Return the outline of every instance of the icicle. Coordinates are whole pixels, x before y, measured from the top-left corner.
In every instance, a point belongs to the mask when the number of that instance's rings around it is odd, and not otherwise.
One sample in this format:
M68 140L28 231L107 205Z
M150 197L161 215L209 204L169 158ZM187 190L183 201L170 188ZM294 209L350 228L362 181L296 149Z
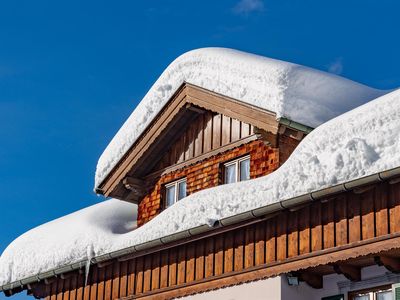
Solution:
M87 248L87 261L85 267L85 287L87 284L90 268L91 260L94 256L94 252L93 245L89 245Z

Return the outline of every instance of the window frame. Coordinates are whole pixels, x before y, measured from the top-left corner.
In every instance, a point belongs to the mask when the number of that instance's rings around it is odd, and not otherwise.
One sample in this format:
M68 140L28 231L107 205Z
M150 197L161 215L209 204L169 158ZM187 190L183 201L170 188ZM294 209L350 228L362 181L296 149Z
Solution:
M393 293L393 290L392 285L384 285L382 286L372 287L370 288L354 291L349 292L348 297L349 300L354 300L356 296L357 296L360 294L370 294L370 297L372 293L372 299L369 300L375 300L376 298L376 293L380 292L381 291L386 291L391 290Z
M245 180L240 180L241 173L240 170L240 163L246 160L249 160L249 179L247 180L251 179L250 176L250 170L251 158L250 154L247 154L247 155L237 158L227 162L223 163L223 181L222 179L223 184L228 184L226 181L226 168L230 166L235 165L235 169L236 175L235 182L231 182L231 183L235 183L243 181L247 181Z
M164 198L164 207L167 208L173 205L179 201L182 200L177 198L179 198L179 185L184 182L185 182L186 186L186 195L182 199L184 198L187 196L187 178L185 177L174 181L164 184L164 194L163 192ZM171 187L175 187L174 202L170 205L168 205L167 196L167 189Z

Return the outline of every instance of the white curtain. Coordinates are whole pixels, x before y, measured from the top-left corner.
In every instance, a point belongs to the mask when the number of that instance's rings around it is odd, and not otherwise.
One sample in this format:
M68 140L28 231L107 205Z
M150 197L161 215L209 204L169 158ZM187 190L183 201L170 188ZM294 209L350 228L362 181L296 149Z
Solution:
M240 181L249 180L250 178L250 161L251 160L247 159L240 162Z
M232 183L236 182L236 164L231 164L233 165L226 166L225 169L225 182L223 183Z

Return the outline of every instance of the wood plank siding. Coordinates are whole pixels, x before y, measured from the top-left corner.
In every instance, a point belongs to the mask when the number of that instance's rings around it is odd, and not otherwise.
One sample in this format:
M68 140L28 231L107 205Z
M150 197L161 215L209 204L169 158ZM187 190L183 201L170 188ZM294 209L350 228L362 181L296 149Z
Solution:
M254 133L254 127L251 125L220 114L209 111L205 111L204 113L199 115L180 135L172 144L154 170L155 171L193 159L211 151L230 144L250 136Z
M294 270L333 262L344 258L340 251L349 256L366 255L380 250L381 244L400 237L400 183L382 182L360 192L346 192L331 198L317 201L293 211L285 210L276 215L230 228L216 229L215 233L196 240L187 240L183 243L141 254L116 260L102 268L95 266L91 268L87 287L83 287L84 280L81 274L75 274L67 279L56 279L48 289L47 300L95 299L112 299L128 297L132 298L155 295L162 292L177 296L196 291L196 285L206 289L240 282L242 274L253 274L252 280L291 271L286 265L295 265ZM362 250L352 251L351 247L367 247ZM376 242L378 246L374 248L369 246Z

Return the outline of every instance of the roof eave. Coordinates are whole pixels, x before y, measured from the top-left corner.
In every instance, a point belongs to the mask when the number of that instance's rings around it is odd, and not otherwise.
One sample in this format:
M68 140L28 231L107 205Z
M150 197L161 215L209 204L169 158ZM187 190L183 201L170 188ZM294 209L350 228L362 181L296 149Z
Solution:
M217 229L253 221L278 212L285 209L294 209L300 206L320 199L326 197L365 186L384 181L392 180L394 178L400 178L400 166L395 168L387 170L319 190L308 193L303 195L297 196L232 216L221 219L216 222L211 226L205 224L140 244L98 256L91 259L89 264L95 264L116 258L123 260L127 256L136 255L143 251L149 252L156 251L161 247L170 246L173 242L175 247L177 242L184 243L189 239L197 238L201 235L214 235ZM0 286L0 293L18 288L22 288L29 284L36 283L42 280L68 272L79 269L81 269L87 265L88 260L84 260L64 266Z

